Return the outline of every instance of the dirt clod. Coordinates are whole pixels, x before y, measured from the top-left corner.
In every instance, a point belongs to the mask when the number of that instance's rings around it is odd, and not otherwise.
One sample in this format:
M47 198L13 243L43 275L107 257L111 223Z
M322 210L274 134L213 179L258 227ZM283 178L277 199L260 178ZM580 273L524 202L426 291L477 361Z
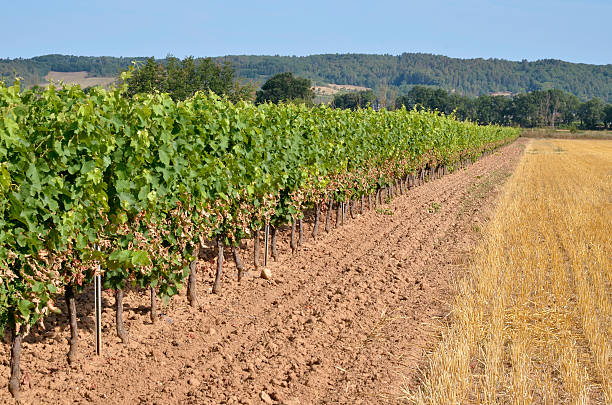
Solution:
M272 278L272 273L270 269L268 268L263 268L261 272L261 278L265 279L266 280L271 280Z
M266 391L261 391L260 396L261 400L265 403L268 404L274 404L274 401Z

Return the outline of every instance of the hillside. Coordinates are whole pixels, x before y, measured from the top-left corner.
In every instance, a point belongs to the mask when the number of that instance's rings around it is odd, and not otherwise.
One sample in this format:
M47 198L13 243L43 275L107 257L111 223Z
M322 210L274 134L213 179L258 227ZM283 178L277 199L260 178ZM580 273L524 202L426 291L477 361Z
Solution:
M252 80L261 83L274 74L287 71L312 79L316 84L331 83L361 86L377 89L391 88L403 93L415 85L429 85L471 96L500 92L516 93L542 89L557 88L576 95L583 100L597 97L612 103L612 64L604 65L579 64L555 60L524 61L518 62L499 59L460 59L437 55L414 53L405 53L401 55L333 54L304 56L261 56L233 55L214 58L218 61L230 62L235 68L239 77ZM84 57L56 55L47 55L28 59L0 59L0 80L11 82L16 74L24 79L26 85L41 84L49 71L66 72L87 71L91 77L114 76L127 67L135 60L145 60L141 57Z
M147 59L143 57L94 57L63 55L45 55L27 59L0 59L0 79L11 84L16 76L22 78L25 86L41 85L48 84L47 77L51 71L51 76L57 79L61 72L85 72L87 77L114 77L118 75L120 71L127 69L134 61L143 61Z
M514 93L553 88L564 90L584 99L598 97L612 102L612 64L604 65L577 64L556 60L543 60L532 62L516 62L498 59L460 59L428 54L411 54L405 53L399 56L387 55L346 54L315 55L303 57L279 56L228 56L218 59L231 62L236 69L239 76L261 81L276 73L287 71L321 82L340 83L376 88L383 86L396 87L400 92L404 92L414 85L430 85L472 96L496 92L510 92Z

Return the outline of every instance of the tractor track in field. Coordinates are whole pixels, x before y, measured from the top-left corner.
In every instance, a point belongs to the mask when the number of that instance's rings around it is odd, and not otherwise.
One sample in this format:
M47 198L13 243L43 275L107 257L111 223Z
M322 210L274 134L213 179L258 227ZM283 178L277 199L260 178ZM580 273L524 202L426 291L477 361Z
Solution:
M241 403L254 404L265 403L262 397L278 404L368 404L401 402L401 387L415 387L426 364L426 353L436 342L439 319L447 315L454 281L464 274L466 260L494 206L499 189L518 163L526 141L521 139L461 170L413 189L383 205L381 210L368 210L326 235L323 223L316 241L310 235L312 223L306 224L304 245L292 256L286 230L279 235L279 261L270 264L271 282L252 275L239 284L235 279L235 268L231 260L226 261L221 295L210 294L214 263L201 261L198 284L199 309L189 307L183 294L164 306L159 320L152 325L147 314L147 293L138 290L125 294L126 325L130 333L130 342L122 345L114 333L114 300L110 292L104 292L106 307L103 315L105 344L103 357L93 355L93 303L89 289L77 298L81 341L79 364L71 368L66 363L69 329L63 316L50 318L47 330L34 332L23 345L23 403L185 403L198 404ZM8 344L0 344L0 378L8 382ZM246 268L252 269L252 241L241 251ZM0 401L9 402L8 390L0 390Z

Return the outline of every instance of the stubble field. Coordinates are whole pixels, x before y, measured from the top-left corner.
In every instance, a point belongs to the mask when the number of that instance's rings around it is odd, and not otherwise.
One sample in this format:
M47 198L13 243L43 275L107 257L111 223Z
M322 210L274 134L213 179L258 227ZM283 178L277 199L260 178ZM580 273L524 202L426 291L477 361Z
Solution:
M483 244L477 249L467 277L460 284L452 312L452 323L443 331L441 343L430 358L430 367L424 385L416 390L405 389L406 397L418 403L433 404L612 404L612 142L599 140L547 140L531 140L519 166L507 185L494 217L486 230Z

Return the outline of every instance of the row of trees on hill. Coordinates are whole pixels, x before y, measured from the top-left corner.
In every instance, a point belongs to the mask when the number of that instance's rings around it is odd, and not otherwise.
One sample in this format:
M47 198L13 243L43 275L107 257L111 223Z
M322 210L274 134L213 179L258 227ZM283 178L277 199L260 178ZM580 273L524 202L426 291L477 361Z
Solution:
M376 97L372 90L364 90L355 92L343 93L336 94L333 99L331 104L334 108L349 109L354 110L358 108L365 108L369 106L373 106L376 102Z
M229 63L218 63L209 58L203 59L196 59L190 57L180 60L170 56L165 64L160 63L151 58L135 69L127 80L129 97L141 93L167 93L175 100L184 100L192 96L198 91L211 91L216 94L225 96L232 101L243 100L254 101L258 104L268 102L276 103L285 102L304 103L312 106L314 95L311 80L294 76L289 71L271 77L256 93L253 85L249 83L243 85L236 79L234 71Z
M575 95L558 90L543 90L509 96L484 95L474 98L428 86L415 86L406 93L398 97L391 108L424 109L437 110L446 114L454 113L461 120L467 119L485 124L511 125L524 127L561 126L567 127L578 124L586 130L612 126L612 106L597 98L582 103ZM310 79L295 76L288 71L273 76L256 92L251 84L244 85L240 84L231 65L227 63L218 63L211 59L195 59L191 57L181 60L169 56L167 63L162 64L150 58L134 72L128 80L128 94L133 95L139 93L168 92L174 100L181 100L192 96L198 90L210 91L226 96L231 100L247 99L258 103L271 102L276 103L289 101L312 105L314 96ZM372 90L336 94L331 104L333 108L350 109L365 108L369 106L378 106L376 96Z
M561 126L570 127L577 124L586 129L612 128L612 104L605 104L601 99L595 98L583 103L574 95L558 90L536 91L513 96L491 95L484 95L474 98L451 93L442 89L423 86L416 86L407 93L397 98L393 107L397 109L402 107L435 110L448 114L454 113L461 120L467 119L485 124L528 127L554 127ZM376 106L378 101L371 90L351 93L337 94L331 104L336 108L351 109L364 108L368 106Z
M607 104L597 97L583 103L574 95L558 90L533 91L512 96L492 95L484 95L474 98L451 93L441 89L422 86L416 86L407 93L397 98L395 107L434 109L449 114L454 112L460 120L468 119L485 124L514 125L523 127L564 126L568 127L577 124L586 129L612 128L612 104Z

